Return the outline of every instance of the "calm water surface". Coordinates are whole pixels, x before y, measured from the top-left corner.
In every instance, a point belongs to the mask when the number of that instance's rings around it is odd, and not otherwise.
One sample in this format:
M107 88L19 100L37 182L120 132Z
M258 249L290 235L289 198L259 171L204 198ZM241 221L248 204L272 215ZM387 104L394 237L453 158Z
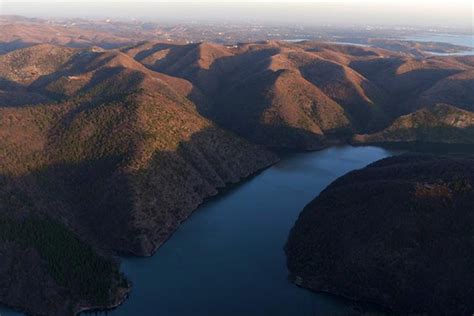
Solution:
M351 170L360 168L374 161L392 155L390 151L375 147L357 147L343 146L312 153L294 154L250 180L207 202L195 212L159 250L152 258L132 258L123 260L122 269L135 284L131 295L124 305L109 313L115 316L124 315L315 315L323 314L345 315L353 309L347 302L335 299L326 295L316 294L297 287L287 280L286 258L283 249L290 230L302 208L333 180Z
M440 42L469 47L471 48L471 50L463 51L456 53L435 53L431 52L431 54L441 56L459 56L474 55L474 34L468 35L463 35L441 34L424 34L420 35L411 36L404 39L421 42Z
M439 42L452 44L457 45L470 47L474 48L474 34L459 35L447 34L422 34L420 35L416 35L405 38L408 40L416 41L431 42Z
M345 315L354 310L348 302L326 295L314 293L297 287L287 280L286 258L283 249L290 230L302 208L333 180L349 171L360 168L374 161L391 155L395 152L376 147L357 147L343 146L310 153L292 154L257 176L204 203L151 258L127 258L123 260L122 269L134 284L130 297L120 308L107 313L114 316L127 315L155 316L166 315L178 316L183 315L318 315L324 314ZM0 310L1 316L10 316L16 314Z

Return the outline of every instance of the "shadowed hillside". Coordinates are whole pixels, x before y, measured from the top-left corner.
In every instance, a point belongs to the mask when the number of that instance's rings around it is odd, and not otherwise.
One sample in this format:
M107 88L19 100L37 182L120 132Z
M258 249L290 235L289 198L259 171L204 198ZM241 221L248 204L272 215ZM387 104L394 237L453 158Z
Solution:
M128 219L121 224L129 225L133 235L128 242L114 240L113 234L101 238L110 239L114 249L141 254L150 254L205 197L216 193L216 188L222 187L229 182L235 182L276 160L271 154L217 127L197 113L194 106L181 92L186 89L186 82L150 71L129 57L119 52L102 52L80 51L59 71L53 74L44 74L32 83L38 91L49 95L60 103L33 106L0 108L2 128L0 132L2 167L3 174L15 176L28 174L40 169L42 175L55 179L68 178L72 180L71 192L75 192L78 178L95 183L83 183L85 188L103 187L103 191L92 189L99 200L108 194L107 188L125 190L132 204L115 203L128 212L135 210L139 215L132 221ZM98 206L98 201L94 201L86 207L94 214L104 213L104 221L115 216L106 213L105 207ZM147 216L155 217L157 213L175 213L158 228ZM76 174L68 175L67 166L84 165L91 167L86 175ZM141 196L147 192L155 197L145 204ZM136 229L135 225L151 225L147 233ZM124 230L117 229L116 239L123 239ZM60 183L56 187L67 191L67 186ZM160 200L156 196L160 191L165 192ZM76 198L72 205L85 199ZM94 177L97 171L103 176ZM113 180L123 178L125 182ZM175 203L182 199L182 205ZM177 177L181 172L183 179ZM147 220L139 218L146 215ZM139 175L136 180L132 175Z
M304 208L290 234L286 247L287 261L292 280L298 285L316 291L328 292L355 300L377 304L397 314L467 315L473 311L473 290L474 274L472 268L474 260L471 254L473 249L474 219L472 208L474 196L474 161L472 157L450 157L423 155L405 155L381 160L363 169L351 172L333 182L316 198Z
M117 265L109 256L115 252L149 256L161 245L204 199L215 194L229 183L235 183L278 160L273 154L219 127L198 114L193 103L186 97L194 89L190 82L152 71L123 53L93 49L75 50L39 45L4 55L3 75L17 91L34 92L44 97L41 103L30 105L25 97L13 105L3 98L0 108L0 206L7 226L19 228L13 239L10 233L0 241L0 247L6 255L25 259L24 264L39 267L27 270L33 278L26 280L25 275L14 270L14 262L3 261L0 277L5 281L15 277L18 281L14 286L6 283L0 289L0 301L10 306L25 309L30 313L73 314L83 309L113 307L124 299L130 285L118 274ZM100 267L94 280L84 279L84 288L75 289L82 272L88 274L87 270L75 271L70 280L54 274L57 268L64 272L82 260L94 264L95 256ZM62 250L56 239L63 240L65 248L77 238L81 239L80 253L45 253L42 244L31 243L31 234L54 240L51 244L52 249ZM57 226L61 236L57 237L37 232L44 220L47 225ZM50 66L36 67L35 63L42 58L51 59L62 55ZM33 213L40 218L31 221L32 231L23 228L23 218L33 218ZM35 299L14 295L28 287ZM40 51L36 59L29 58L31 49ZM20 57L26 60L22 69L15 66ZM50 291L40 295L42 284L48 284ZM5 219L5 211L12 215ZM48 270L51 264L55 271Z
M16 208L11 215L3 208L0 217L0 276L2 280L2 286L0 290L0 301L16 308L20 308L29 314L66 315L76 314L82 310L97 307L114 307L121 303L125 298L130 286L123 275L119 271L118 263L103 254L97 253L95 249L81 240L59 222L36 214L18 214L14 198L18 204L23 203L26 196L20 196L17 190L5 197L0 191L0 200L5 207L5 199L8 199L9 206Z
M14 238L0 238L0 248L6 256L26 257L26 263L39 267L26 270L35 277L28 281L15 268L15 263L9 260L0 266L0 276L10 280L10 274L22 280L15 285L7 284L0 288L0 302L35 313L58 313L98 307L111 307L123 300L129 286L118 272L117 263L110 257L117 254L151 255L206 198L216 194L229 183L235 183L276 162L278 158L266 148L317 149L334 144L350 142L397 142L415 141L457 143L472 143L473 63L470 58L421 57L374 48L308 42L292 43L271 41L228 46L206 43L182 44L155 42L143 42L118 49L89 47L91 42L102 41L100 33L96 38L85 38L81 45L67 42L75 34L72 27L62 38L53 37L44 44L34 44L40 40L32 37L31 43L19 43L0 56L0 209L8 212L8 217L0 218L18 229ZM77 246L78 254L65 252L63 261L31 240L37 231L24 223L37 227L50 226L65 240ZM82 272L75 270L71 280L55 275L56 270L67 271L70 262L83 262L87 256L105 272L89 280L79 289L72 287ZM31 286L33 294L41 291L41 282L46 282L51 290L37 300L16 300L9 290L20 292ZM40 238L58 239L40 231Z

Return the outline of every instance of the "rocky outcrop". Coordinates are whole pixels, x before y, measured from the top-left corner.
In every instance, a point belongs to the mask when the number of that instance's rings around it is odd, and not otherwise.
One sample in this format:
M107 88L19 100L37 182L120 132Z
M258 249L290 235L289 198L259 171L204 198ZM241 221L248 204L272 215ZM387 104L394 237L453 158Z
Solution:
M303 210L291 232L286 247L288 267L293 281L299 285L315 291L328 292L355 300L374 303L398 313L427 313L435 315L469 315L473 313L474 281L474 259L471 254L474 250L474 217L472 211L474 196L474 158L408 155L385 159L372 164L361 170L351 172L335 181Z

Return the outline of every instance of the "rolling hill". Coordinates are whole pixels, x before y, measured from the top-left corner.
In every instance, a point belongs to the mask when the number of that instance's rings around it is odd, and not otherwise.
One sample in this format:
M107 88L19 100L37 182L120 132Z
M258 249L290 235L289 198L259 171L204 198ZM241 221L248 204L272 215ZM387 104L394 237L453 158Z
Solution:
M278 158L269 152L217 126L197 113L195 106L186 96L192 89L192 85L184 80L153 72L120 51L82 50L38 45L3 55L2 76L17 89L44 95L44 101L37 104L11 104L3 98L0 108L0 202L2 220L22 223L22 218L37 216L40 223L44 221L57 223L72 240L76 239L107 265L106 271L112 271L104 290L111 295L104 297L94 292L95 287L87 287L81 291L72 290L69 283L63 284L60 277L48 272L48 267L30 273L41 279L48 278L51 291L40 296L41 286L35 283L31 290L32 296L56 303L48 307L37 300L14 300L16 296L0 291L0 300L9 305L22 308L32 313L42 312L64 314L75 313L84 308L109 307L119 303L124 297L127 288L116 274L117 266L110 258L110 253L129 253L137 255L151 255L206 197L214 195L227 184L236 182L275 162ZM23 254L23 247L15 246L31 234L27 231L12 242L8 239L0 239L7 254L28 257L31 265L47 260L65 270L71 263L61 261L55 256L46 256L36 243L32 247L34 254ZM6 290L22 291L29 284L22 281L25 275L14 273L14 265L7 263L0 273L3 280L10 274L16 275L19 282ZM45 59L57 61L42 68L35 66L36 62L49 54ZM21 69L14 66L18 59L29 55L38 57L23 59ZM59 249L58 238L50 245Z
M433 106L423 108L415 112L397 118L390 126L380 132L368 135L356 135L353 141L363 143L380 143L401 142L405 143L414 142L455 144L472 144L474 139L474 113L454 107L443 104L437 104Z
M150 69L188 80L196 87L198 98L194 99L201 114L252 141L266 146L311 149L319 148L335 141L349 141L352 135L376 133L388 127L401 116L442 103L458 108L470 111L474 98L469 92L474 91L472 65L469 58L437 57L414 57L408 54L375 48L309 42L291 43L270 41L226 46L204 43L184 45L146 42L121 50Z
M28 271L33 277L31 282L16 270L15 262L4 259L0 265L0 277L10 280L12 275L21 282L0 287L0 301L14 307L20 307L31 313L75 313L83 309L115 306L125 298L130 286L118 270L113 254L151 255L203 201L230 183L235 183L276 162L278 158L269 148L305 150L319 149L332 144L413 141L460 143L472 143L473 119L472 115L474 62L469 57L420 57L376 48L308 42L293 43L272 41L226 45L207 43L179 44L167 42L127 42L125 47L110 49L87 38L81 46L53 38L42 43L40 37L25 45L11 46L0 58L0 222L16 228L14 238L0 237L0 256L7 258L13 256L26 257L27 265L39 267ZM66 255L75 262L95 258L85 271L74 271L72 280L50 271L69 271L71 263L33 241L35 234L52 241L52 248L63 249L62 238L76 247L78 253ZM97 265L102 278L92 273L83 287L75 288L70 286ZM32 295L42 300L16 300L10 293L19 293L30 287ZM63 237L51 236L39 229L44 225ZM49 284L50 292L41 295L43 281Z

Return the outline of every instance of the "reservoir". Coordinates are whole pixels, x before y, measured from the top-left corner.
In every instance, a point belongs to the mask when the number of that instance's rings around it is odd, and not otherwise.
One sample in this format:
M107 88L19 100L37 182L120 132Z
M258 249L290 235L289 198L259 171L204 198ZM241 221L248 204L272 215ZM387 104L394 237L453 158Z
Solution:
M468 50L455 53L435 53L431 52L432 55L443 56L463 56L474 55L474 34L466 35L440 34L432 33L430 34L421 34L410 36L404 39L407 40L421 42L437 42L463 46L472 48Z
M427 34L419 34L407 37L406 40L416 41L423 42L438 42L469 47L474 48L474 34L461 34L457 35L453 34L445 34L429 33Z
M113 316L136 315L144 316L259 315L346 315L355 311L348 301L302 289L289 282L284 248L289 232L303 207L336 178L352 170L361 168L377 160L393 155L396 151L370 146L361 147L341 146L314 152L288 154L278 163L250 179L234 186L205 202L180 227L162 247L151 258L123 258L121 269L134 284L128 300L122 306L106 313ZM0 308L1 316L22 315Z
M324 294L311 292L296 286L288 281L284 246L290 231L301 210L328 185L337 178L352 170L361 168L377 160L406 151L416 151L433 153L464 152L474 153L472 147L458 146L450 147L434 145L422 146L413 145L390 147L364 146L358 147L346 146L332 147L321 151L286 154L281 161L250 179L233 186L202 204L179 228L163 246L151 258L123 258L121 269L133 283L131 295L123 305L109 312L83 314L105 314L115 316L135 315L146 316L186 316L281 315L339 315L358 314L349 301ZM0 307L0 316L17 316L22 314Z
M374 161L392 155L393 152L377 147L361 147L341 146L316 152L292 154L287 155L282 161L250 179L205 202L151 258L123 258L122 269L134 285L130 297L121 307L107 313L114 316L131 315L151 316L212 315L346 315L354 309L348 302L326 295L315 293L299 288L287 280L286 258L283 249L290 230L303 207L331 182L348 171L361 168Z

